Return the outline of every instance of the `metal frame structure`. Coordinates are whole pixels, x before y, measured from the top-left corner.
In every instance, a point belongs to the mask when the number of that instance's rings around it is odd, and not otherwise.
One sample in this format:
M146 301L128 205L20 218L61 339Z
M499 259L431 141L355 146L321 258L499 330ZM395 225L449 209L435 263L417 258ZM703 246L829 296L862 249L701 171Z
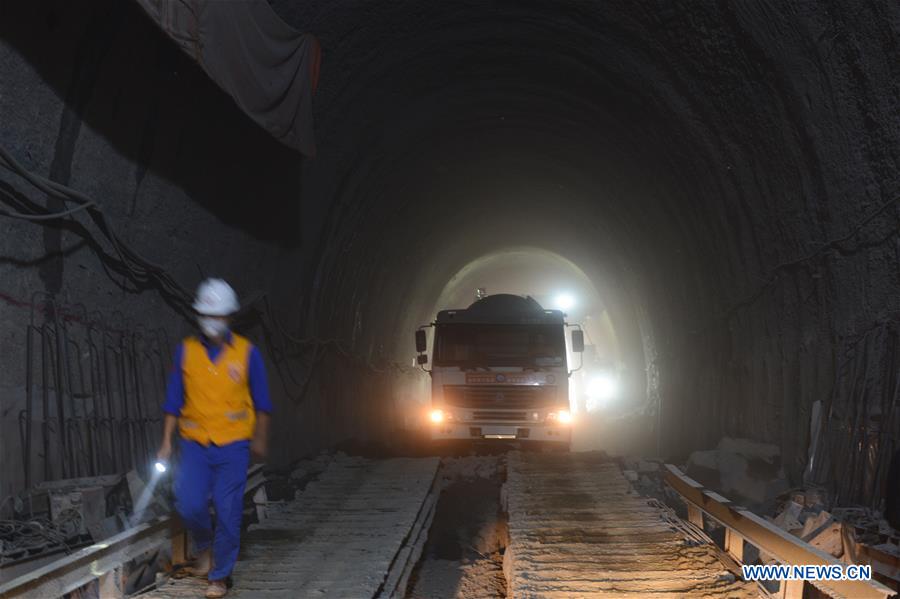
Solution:
M146 329L140 325L132 326L120 312L113 312L111 319L97 312L89 313L85 306L60 304L43 291L32 295L30 319L26 331L25 407L18 414L25 488L31 488L36 482L98 475L124 471L143 463L152 451L152 441L159 433L161 418L154 416L149 398L160 397L165 386L169 346L168 335L164 329Z
M736 505L721 495L706 489L699 483L683 474L677 467L667 464L664 471L666 483L681 496L687 506L689 522L702 529L704 513L725 527L725 552L739 564L743 564L745 543L754 546L775 558L778 562L789 565L834 565L845 566L843 562L781 529L752 512ZM884 599L897 596L895 591L876 581L791 581L781 581L778 596L784 599L801 599L806 585L811 584L833 597L844 597L856 599Z
M174 517L165 516L135 527L103 541L84 548L72 554L13 580L0 587L0 599L10 599L21 597L58 597L71 592L98 578L100 582L100 596L105 597L123 596L122 565L145 552L157 548L172 539L174 552L175 541L185 535Z
M185 563L189 557L187 533L176 516L163 516L125 531L84 548L0 586L0 599L12 599L22 597L60 597L89 583L95 579L99 579L100 597L113 599L124 597L123 565L144 553L171 543L172 563ZM263 465L254 465L249 469L245 497L252 495L258 516L263 516L266 499L264 487Z

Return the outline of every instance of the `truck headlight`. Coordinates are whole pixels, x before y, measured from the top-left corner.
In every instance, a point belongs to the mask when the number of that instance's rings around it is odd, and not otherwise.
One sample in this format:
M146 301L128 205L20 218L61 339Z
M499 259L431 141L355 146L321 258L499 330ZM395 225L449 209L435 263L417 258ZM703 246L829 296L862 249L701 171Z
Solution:
M587 386L586 393L588 397L596 403L605 403L615 398L619 393L619 386L617 378L611 374L607 373L603 373L598 375L591 379Z
M429 416L431 423L438 424L444 421L444 414L442 410L438 409L435 409L430 412Z
M566 425L573 423L573 417L571 413L567 410L559 410L555 412L551 412L547 414L547 419L550 421L554 421Z

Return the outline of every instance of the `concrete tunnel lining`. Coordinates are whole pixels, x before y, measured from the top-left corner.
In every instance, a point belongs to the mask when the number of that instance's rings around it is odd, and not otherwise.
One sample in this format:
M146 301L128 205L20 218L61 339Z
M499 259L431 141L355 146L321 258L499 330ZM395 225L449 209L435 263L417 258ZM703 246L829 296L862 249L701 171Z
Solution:
M488 5L478 2L375 5L271 2L295 28L317 32L325 51L316 110L319 157L306 162L276 149L220 98L129 9L118 23L141 37L110 34L104 51L73 53L91 23L101 23L110 4L97 0L92 14L54 26L65 30L44 48L3 26L3 72L51 113L88 126L70 139L71 183L101 197L122 223L130 223L126 200L139 196L142 172L149 172L162 211L137 208L144 225L129 228L128 237L191 286L198 270L180 257L220 236L232 239L228 253L202 258L246 288L268 287L287 324L305 333L352 342L353 351L370 359L406 361L409 332L424 320L441 287L461 265L504 246L524 244L552 248L579 264L596 264L596 277L619 287L623 305L636 302L653 332L660 396L673 408L664 431L664 452L675 454L714 444L724 434L778 443L794 481L805 470L809 407L819 398L855 410L838 383L854 342L868 344L871 367L890 373L895 358L871 330L892 339L899 292L894 230L899 121L893 107L898 7L866 3L753 4L650 8L631 2ZM388 382L335 389L324 373L300 405L280 397L285 418L277 433L285 443L283 458L355 436L387 438L388 427L367 428L365 419L378 419L391 402ZM188 73L165 89L174 95L199 86L222 131L203 123L201 106L193 107L200 128L189 132L187 155L179 134L149 120L156 108L133 99L139 80L117 81L116 73L130 71L122 59L143 40L152 42L162 71ZM61 157L49 149L68 129L35 118L34 107L5 95L3 143L44 173ZM232 191L209 175L183 172L177 164L186 155L251 166L269 182L262 196L280 211L279 223L247 220L240 196L257 194L250 176ZM115 285L92 276L92 284L69 289L106 309L124 297L130 318L140 319L147 303L175 332L185 328L147 288L122 295ZM36 260L64 261L35 230L17 224L3 251L10 274L31 272L20 261L23 246ZM159 227L170 227L181 209L197 224L178 233L178 250L161 249ZM100 64L94 81L80 80L52 62L67 55L73 67ZM40 40L52 30L45 13L16 10ZM501 229L481 221L485 213L514 211L513 225ZM853 466L827 454L835 464L818 475L831 482ZM884 377L867 391L873 406L892 390ZM47 287L47 276L25 280L12 291ZM872 469L883 472L890 449L881 443ZM4 325L17 348L21 314ZM875 490L847 491L854 500L876 502ZM3 381L11 396L19 397L21 383ZM309 368L309 356L300 356L297 371ZM120 104L133 119L114 118ZM111 163L105 174L91 162ZM840 423L830 431L843 443Z

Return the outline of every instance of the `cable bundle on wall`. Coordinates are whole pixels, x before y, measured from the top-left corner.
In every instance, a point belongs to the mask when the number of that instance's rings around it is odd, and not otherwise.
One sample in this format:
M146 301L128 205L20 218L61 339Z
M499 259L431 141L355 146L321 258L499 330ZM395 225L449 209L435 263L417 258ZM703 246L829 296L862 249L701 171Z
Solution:
M0 209L0 215L41 223L67 218L81 212L86 212L105 238L113 247L114 255L106 257L115 260L132 280L142 283L152 282L156 284L165 301L183 316L193 315L191 291L182 286L161 266L143 257L123 243L115 233L98 203L82 193L29 171L22 165L4 148L0 146L0 165L19 176L44 193L74 206L59 212L38 211L22 212ZM281 347L288 345L307 351L311 349L315 351L311 365L316 362L315 355L326 349L332 349L344 357L376 373L398 372L402 373L411 371L410 367L394 362L389 362L382 366L374 363L366 357L355 355L338 339L303 338L293 334L280 324L269 303L267 294L255 291L245 298L243 313L247 313L251 307L262 304L261 323L271 341L273 328L282 338Z
M178 283L160 266L140 256L121 241L113 230L99 205L92 199L71 188L30 172L17 162L5 148L0 147L0 165L21 177L38 189L50 196L76 205L69 209L55 213L34 211L30 213L12 212L0 209L0 214L14 218L42 222L65 218L85 210L103 235L112 246L119 263L135 280L143 282L150 280L155 281L167 302L183 314L189 313L192 294Z

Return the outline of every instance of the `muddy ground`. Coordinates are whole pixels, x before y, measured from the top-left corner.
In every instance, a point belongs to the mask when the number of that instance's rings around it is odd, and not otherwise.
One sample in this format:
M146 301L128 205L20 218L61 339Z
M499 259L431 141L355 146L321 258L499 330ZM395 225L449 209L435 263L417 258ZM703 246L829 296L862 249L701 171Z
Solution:
M469 598L506 597L506 581L502 572L503 554L507 538L506 516L500 505L500 491L505 478L505 454L443 458L441 467L442 491L422 558L411 578L407 593L409 599Z

